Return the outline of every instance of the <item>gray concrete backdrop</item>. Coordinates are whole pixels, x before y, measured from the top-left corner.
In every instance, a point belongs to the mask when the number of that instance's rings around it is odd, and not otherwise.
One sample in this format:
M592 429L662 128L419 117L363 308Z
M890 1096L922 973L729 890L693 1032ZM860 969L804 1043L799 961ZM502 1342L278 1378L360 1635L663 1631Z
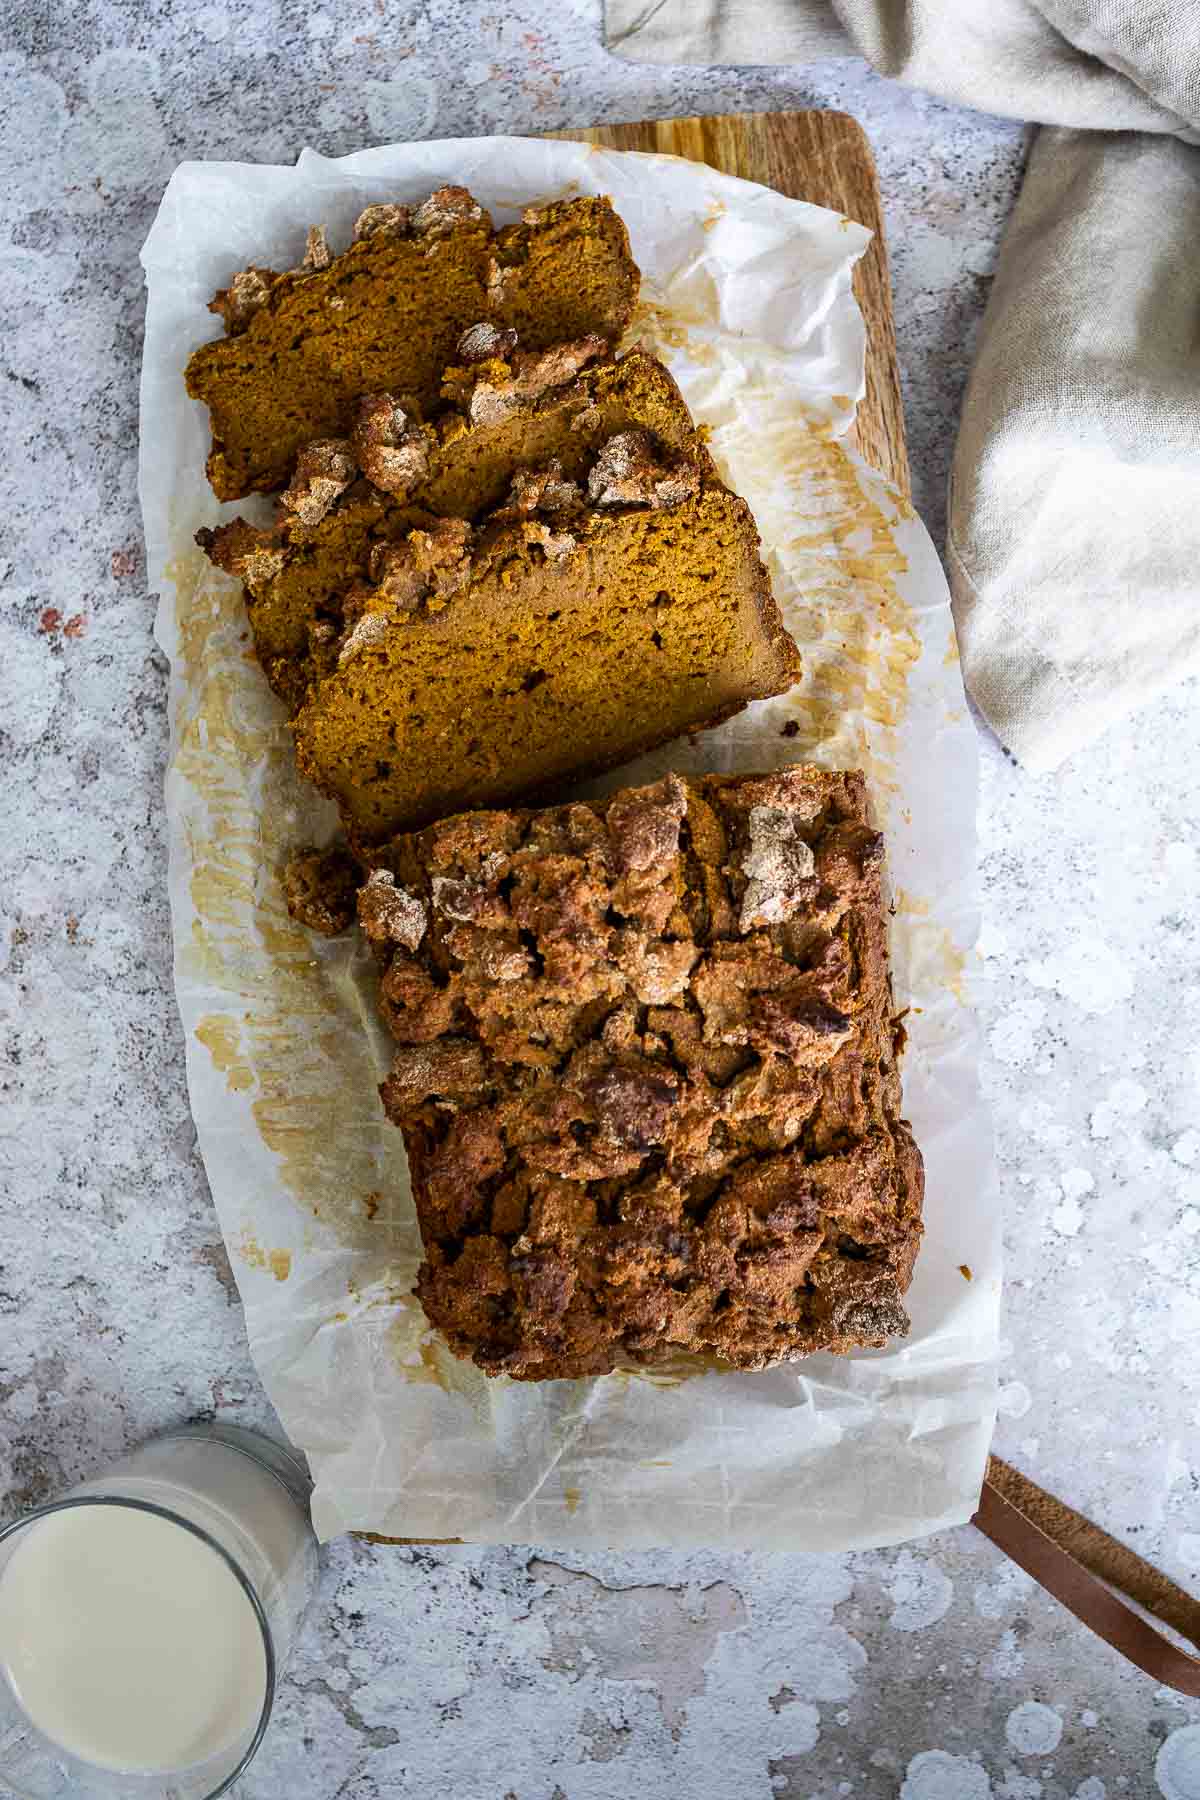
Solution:
M900 90L851 60L792 70L647 69L609 58L600 44L599 0L501 0L429 6L362 0L307 11L273 0L16 1L0 24L0 728L5 803L0 838L0 1485L4 1514L44 1498L155 1429L191 1417L268 1421L193 1141L172 992L163 846L164 670L152 643L136 494L137 393L143 297L138 251L171 168L183 157L291 160L305 143L336 155L372 142L741 108L846 107L872 138L885 194L917 500L936 537L963 378L1024 151L1023 130ZM1110 1800L1141 1795L1200 1800L1200 1711L1129 1671L968 1529L896 1551L836 1558L378 1548L342 1541L325 1553L322 1591L244 1800L613 1800L686 1794L696 1800ZM1200 976L1197 935L1200 720L1193 683L1049 780L1032 780L986 739L982 802L986 1079L996 1112L1010 1258L999 1448L1185 1580L1200 1577Z

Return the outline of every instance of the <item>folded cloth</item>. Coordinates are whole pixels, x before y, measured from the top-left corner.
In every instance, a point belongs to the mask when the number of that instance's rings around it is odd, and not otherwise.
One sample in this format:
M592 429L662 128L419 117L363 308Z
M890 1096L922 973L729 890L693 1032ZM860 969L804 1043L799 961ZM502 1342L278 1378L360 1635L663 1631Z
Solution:
M1001 254L964 406L952 477L947 554L967 687L1001 740L1033 770L1050 770L1116 720L1200 666L1200 290L1194 247L1200 242L1200 47L1200 8L1177 0L658 0L607 0L608 43L618 54L647 61L766 63L861 52L882 72L967 104L1057 127L1039 132Z

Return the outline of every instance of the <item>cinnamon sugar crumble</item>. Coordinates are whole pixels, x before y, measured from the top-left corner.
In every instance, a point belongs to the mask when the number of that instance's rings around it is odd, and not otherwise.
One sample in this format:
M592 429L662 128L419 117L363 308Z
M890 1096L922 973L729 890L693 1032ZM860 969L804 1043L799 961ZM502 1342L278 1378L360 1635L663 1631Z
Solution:
M303 849L289 859L283 874L283 889L289 915L309 928L329 937L349 929L356 916L356 891L362 871L346 850L336 847L327 850Z
M353 228L353 241L358 241L378 233L383 233L400 236L407 235L410 229L411 213L409 208L403 205L391 203L376 203L366 207L358 217Z
M490 227L490 220L484 209L465 187L448 185L434 191L411 216L411 230L417 236L436 236L463 225L480 223Z
M514 328L498 326L484 320L467 328L459 338L456 351L459 361L465 365L491 360L506 360L517 345L518 335Z
M866 822L863 777L800 766L764 776L666 780L590 804L452 816L378 851L379 868L428 908L419 948L379 946L381 1012L398 1045L381 1099L405 1138L426 1255L417 1286L425 1311L459 1355L518 1379L579 1377L689 1349L746 1368L884 1341L909 1329L902 1301L920 1237L921 1163L899 1109L876 836ZM760 884L758 912L778 921L740 931L747 882Z
M433 434L411 415L394 395L383 392L364 395L358 404L357 418L351 436L353 449L363 473L380 491L405 498L428 477Z
M280 496L282 507L295 514L305 526L315 526L325 517L337 499L357 477L358 469L350 441L343 439L328 439L311 442L299 454L288 486Z
M314 225L307 230L305 252L300 266L301 272L315 273L328 267L332 259L324 226Z
M255 527L240 518L219 529L201 528L196 534L196 541L215 565L241 580L252 592L258 586L267 584L281 571L286 560L286 553L273 529Z
M697 492L700 485L700 473L696 463L684 460L667 461L647 430L636 429L615 434L604 446L589 476L588 495L597 506L643 505L656 509L677 506Z
M398 944L411 953L418 949L427 929L427 912L422 900L397 884L391 872L376 868L358 893L358 918L360 926L369 941L376 945Z
M795 816L785 808L763 805L751 808L748 821L749 842L741 857L741 870L746 879L738 929L744 934L762 925L777 924L793 916L814 890L815 861L812 849L800 834Z
M238 335L246 329L255 313L266 303L276 279L273 272L251 266L234 274L227 289L219 290L207 309L221 315L228 335Z

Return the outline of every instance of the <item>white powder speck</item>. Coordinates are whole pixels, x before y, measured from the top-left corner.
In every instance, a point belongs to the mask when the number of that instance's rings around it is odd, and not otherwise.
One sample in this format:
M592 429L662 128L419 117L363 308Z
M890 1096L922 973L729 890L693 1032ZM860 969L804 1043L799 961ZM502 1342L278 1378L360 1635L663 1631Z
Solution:
M1063 1725L1060 1715L1052 1708L1040 1702L1028 1701L1016 1707L1008 1716L1005 1727L1006 1738L1011 1747L1020 1755L1045 1755L1054 1751L1061 1740Z
M1099 1717L1092 1709L1087 1709L1080 1713L1080 1723L1084 1728L1092 1729L1099 1725Z
M1104 1140L1112 1137L1114 1128L1118 1121L1134 1119L1144 1108L1148 1100L1147 1090L1134 1080L1123 1078L1111 1084L1106 1099L1093 1110L1090 1121L1091 1137Z
M1180 1533L1177 1542L1177 1554L1186 1567L1193 1571L1200 1572L1200 1535L1192 1533Z
M1019 1381L1007 1382L1000 1388L997 1401L998 1411L1002 1416L1017 1419L1023 1417L1030 1411L1032 1404L1032 1397L1027 1387Z
M992 1793L991 1783L987 1773L979 1764L965 1757L952 1754L943 1749L933 1749L914 1756L908 1765L906 1776L898 1800L990 1800Z
M1133 978L1120 962L1114 949L1097 934L1081 933L1063 948L1044 960L1025 964L1024 971L1027 978L1036 988L1053 991L1093 1015L1106 1014L1133 994Z
M937 1622L945 1615L953 1599L953 1583L933 1561L919 1559L909 1551L903 1551L898 1558L891 1577L892 1613L888 1623L895 1629L905 1632L914 1632Z
M1088 1171L1080 1167L1072 1167L1063 1171L1060 1177L1060 1184L1064 1194L1077 1199L1094 1190L1094 1179Z
M1155 1764L1155 1778L1164 1800L1200 1800L1200 1725L1191 1725L1171 1733L1161 1746Z
M1187 1207L1179 1219L1179 1229L1187 1235L1194 1235L1200 1231L1200 1211L1193 1207Z
M843 1727L849 1724L851 1715L847 1709L842 1709L836 1715L836 1722Z
M1177 1162L1186 1167L1195 1167L1200 1160L1200 1132L1194 1129L1190 1129L1179 1137L1171 1147L1171 1156Z
M1084 1215L1078 1199L1074 1196L1066 1196L1050 1215L1050 1222L1054 1230L1064 1236L1075 1236L1079 1231L1083 1222Z
M1107 1792L1105 1783L1098 1777L1092 1776L1085 1779L1075 1791L1072 1800L1106 1800Z

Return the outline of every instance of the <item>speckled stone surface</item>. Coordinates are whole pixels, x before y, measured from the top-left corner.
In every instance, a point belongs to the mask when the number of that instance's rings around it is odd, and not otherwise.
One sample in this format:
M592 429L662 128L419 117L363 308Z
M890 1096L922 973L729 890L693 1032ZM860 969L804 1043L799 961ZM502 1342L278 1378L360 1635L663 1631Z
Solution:
M597 0L408 7L372 0L304 11L268 0L142 5L129 0L30 1L6 14L0 69L0 747L6 782L0 853L0 1484L4 1516L45 1498L161 1426L199 1416L270 1425L193 1142L172 996L163 835L164 669L152 642L136 500L137 391L143 295L137 253L170 170L184 156L290 161L306 142L333 155L393 137L481 133L719 109L841 105L861 118L875 146L887 209L917 499L936 537L960 391L1025 143L1021 129L902 91L850 61L797 70L702 71L636 67L603 53ZM323 1585L262 1754L240 1790L246 1799L608 1800L686 1794L697 1800L1117 1800L1121 1795L1200 1800L1200 1711L1129 1671L967 1528L899 1551L835 1558L378 1548L343 1540L323 1553ZM982 1004L1003 1183L1009 1268L999 1448L1192 1586L1200 1579L1200 906L1200 712L1194 683L1051 779L1030 779L984 734Z

